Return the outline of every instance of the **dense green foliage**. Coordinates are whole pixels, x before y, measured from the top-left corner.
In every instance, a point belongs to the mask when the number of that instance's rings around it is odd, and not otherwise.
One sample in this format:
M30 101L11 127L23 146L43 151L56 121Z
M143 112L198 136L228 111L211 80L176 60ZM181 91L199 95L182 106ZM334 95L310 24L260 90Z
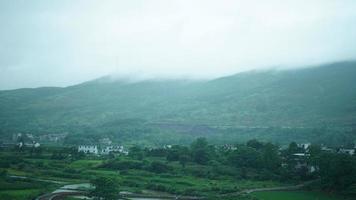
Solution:
M120 191L119 188L118 182L114 178L104 177L99 177L91 181L92 185L96 188L91 192L91 196L93 196L95 200L96 199L101 200L99 199L108 200L117 200Z
M334 191L334 190L339 191L343 191L346 193L354 195L356 194L356 159L354 155L353 159L350 155L326 153L320 155L319 162L320 170L321 184L324 189Z
M143 148L139 146L132 146L128 155L111 155L100 157L92 155L84 155L77 152L72 148L44 147L41 154L31 154L31 149L5 149L1 154L0 179L5 181L0 182L3 186L0 190L36 189L35 185L30 185L24 182L15 182L10 186L7 181L14 181L8 174L48 179L61 180L68 182L86 182L91 181L96 188L91 195L100 198L112 199L118 196L119 190L129 191L139 193L146 189L180 195L193 195L203 196L209 199L221 199L223 194L224 199L232 199L238 193L247 189L279 186L284 185L294 185L300 183L309 183L305 189L319 190L331 193L337 193L347 197L355 194L356 174L356 157L345 154L322 151L318 145L312 145L308 150L298 147L297 143L292 143L286 148L281 150L279 146L274 144L251 140L243 144L216 146L211 144L204 138L198 138L188 146L175 145L163 148ZM253 199L253 197L244 195L240 199ZM316 171L309 171L311 166L315 167ZM301 154L309 156L295 156Z
M15 178L11 178L8 176L8 172L4 170L3 170L1 171L0 172L0 199L22 200L25 199L32 199L51 188L51 184L45 183L46 182L41 182L30 179ZM14 163L10 161L8 166L10 169L10 164Z
M178 161L168 161L166 156L170 154L171 149L144 149L136 147L136 153L125 156L118 156L114 158L109 157L101 157L86 155L84 157L78 156L73 156L73 151L69 148L63 148L45 147L41 155L30 155L30 149L26 149L19 151L16 149L6 149L0 152L1 160L5 163L1 169L6 169L9 175L27 176L35 179L63 181L70 183L81 183L91 181L96 185L99 178L112 178L116 179L115 183L120 185L120 190L129 191L139 193L143 190L147 189L175 194L184 195L214 196L214 195L232 192L254 187L269 187L278 186L286 183L280 183L277 181L253 179L241 179L238 172L234 167L226 165L214 160L218 158L209 156L209 162L203 165L195 163L192 159L192 152L189 147L175 146L174 148L179 149L179 154L185 152L185 156L178 156ZM13 157L15 161L7 160L5 158ZM184 166L181 162L181 157L185 157L184 162ZM135 156L139 151L142 157ZM176 151L173 147L171 151ZM52 156L60 154L62 156ZM4 176L8 176L5 172Z
M137 143L161 144L166 143L190 143L194 137L204 136L214 141L223 143L232 139L238 139L245 141L255 138L277 142L286 142L299 140L323 143L333 141L339 144L345 141L355 140L354 124L356 113L356 84L354 84L356 75L356 62L344 62L319 67L295 70L254 72L242 73L232 76L209 81L184 81L180 80L160 81L149 81L130 83L112 80L108 77L66 88L51 88L23 89L0 92L0 134L4 137L10 137L10 133L18 132L27 132L37 134L69 132L70 136L65 140L69 144L97 141L98 136L108 136L119 142L132 143L133 139L138 139Z
M328 195L324 193L316 192L305 192L297 191L299 192L291 191L273 191L269 192L260 192L253 194L260 200L346 200L350 198L344 198L340 196L332 195Z

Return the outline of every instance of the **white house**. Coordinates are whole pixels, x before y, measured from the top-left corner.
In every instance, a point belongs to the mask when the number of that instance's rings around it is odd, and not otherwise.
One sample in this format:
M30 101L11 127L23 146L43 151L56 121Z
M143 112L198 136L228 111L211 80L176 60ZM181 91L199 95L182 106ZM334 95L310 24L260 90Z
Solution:
M95 145L80 145L78 148L78 152L90 153L94 154L98 154L98 147Z
M34 141L31 143L25 143L24 145L27 147L35 148L39 148L40 147L40 143Z
M334 150L331 148L324 146L322 146L321 149L323 151L329 152L333 152Z
M106 147L101 149L101 154L106 155L113 151L114 147L113 149L113 146L108 146Z
M234 145L228 144L224 144L223 147L224 150L227 151L233 151L237 149L238 148Z
M36 148L40 147L40 143L36 142L34 145L35 149Z
M126 155L129 153L124 149L124 147L119 145L117 146L112 146L114 145L109 146L93 145L82 145L78 146L78 152L81 152L95 154L107 155L111 153L112 152L118 153Z
M101 154L106 155L110 153L111 152L115 152L119 153L126 154L124 150L123 146L105 146L107 147L103 147L101 150Z
M301 144L298 144L298 147L304 149L306 151L307 151L311 144L309 143L305 143Z
M355 153L355 149L345 149L343 148L339 150L339 153L346 153L344 154L354 155Z
M169 145L164 145L163 148L166 149L171 149L172 147L172 145L171 145L167 144Z

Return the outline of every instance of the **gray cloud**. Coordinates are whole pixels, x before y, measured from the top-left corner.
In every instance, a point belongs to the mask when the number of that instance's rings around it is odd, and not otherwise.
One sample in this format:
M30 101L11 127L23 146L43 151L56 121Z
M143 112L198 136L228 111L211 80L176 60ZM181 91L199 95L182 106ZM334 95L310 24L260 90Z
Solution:
M212 78L253 69L260 69L272 66L284 68L356 58L356 2L352 0L336 1L331 0L299 1L274 0L266 1L209 1L205 0L185 1L150 0L146 1L102 1L76 0L51 1L1 0L0 5L0 89L9 89L23 87L54 86L66 86L99 77L108 74L113 74L143 77L175 78L179 77L198 78Z

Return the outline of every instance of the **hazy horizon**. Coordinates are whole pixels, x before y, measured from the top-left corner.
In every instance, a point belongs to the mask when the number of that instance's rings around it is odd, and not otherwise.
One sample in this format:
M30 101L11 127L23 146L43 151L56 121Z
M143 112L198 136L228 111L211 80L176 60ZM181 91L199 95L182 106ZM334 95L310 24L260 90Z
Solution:
M334 64L352 62L356 62L356 60L343 60L341 61L334 61L311 65L295 66L284 67L278 66L272 66L260 68L253 69L249 69L241 71L234 73L222 75L220 76L201 78L185 76L174 76L168 77L143 75L127 74L122 74L118 73L118 74L113 73L109 74L104 74L100 76L66 85L43 85L30 87L30 86L21 87L17 88L3 89L0 88L0 91L12 90L21 89L30 89L46 87L53 87L64 88L87 83L94 81L98 81L111 82L120 81L127 84L136 83L147 81L158 81L156 82L165 81L185 81L200 82L211 81L219 79L237 75L243 73L280 72L282 71L299 70L314 68L319 67L323 67Z
M283 69L310 66L327 63L356 59L356 1L331 1L326 0L308 1L283 1L275 0L266 2L252 1L126 1L48 1L39 0L31 1L15 1L5 0L0 2L0 20L2 27L0 34L0 90L22 88L48 86L69 86L111 74L117 76L137 79L156 78L173 78L210 79L234 74L245 71L274 68Z

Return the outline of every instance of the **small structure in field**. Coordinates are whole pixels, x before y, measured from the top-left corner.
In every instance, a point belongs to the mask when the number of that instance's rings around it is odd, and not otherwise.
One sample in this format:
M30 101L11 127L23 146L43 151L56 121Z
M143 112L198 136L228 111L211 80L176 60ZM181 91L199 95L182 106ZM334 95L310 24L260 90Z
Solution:
M311 144L309 143L301 143L303 144L298 144L298 147L303 149L303 150L307 152L308 151Z
M98 147L95 145L80 145L78 148L78 152L81 152L94 154L98 154Z
M351 149L341 148L341 150L340 148L338 152L341 153L352 155L356 154L355 153L355 149Z
M92 145L79 145L78 148L78 152L82 152L87 154L104 155L108 155L111 153L115 153L127 155L128 153L124 148L123 146L116 146L112 145L108 146Z
M102 147L101 150L101 154L103 155L107 155L111 153L119 153L126 154L124 150L123 146L105 146L107 147Z

